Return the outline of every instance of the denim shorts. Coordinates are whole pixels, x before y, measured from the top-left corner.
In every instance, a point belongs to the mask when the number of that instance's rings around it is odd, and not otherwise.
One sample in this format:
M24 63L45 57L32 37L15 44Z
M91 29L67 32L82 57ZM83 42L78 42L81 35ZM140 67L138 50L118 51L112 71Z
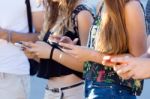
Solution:
M86 80L85 83L85 99L136 99L136 96L132 95L131 93L131 89L127 87L125 87L118 85L106 83L98 82L94 82L90 80Z

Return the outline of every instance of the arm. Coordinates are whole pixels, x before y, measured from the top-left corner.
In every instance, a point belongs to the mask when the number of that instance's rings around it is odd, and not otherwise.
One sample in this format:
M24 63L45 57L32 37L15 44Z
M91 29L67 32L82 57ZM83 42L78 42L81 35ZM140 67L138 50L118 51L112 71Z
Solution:
M146 30L144 18L144 15L141 6L138 2L134 1L130 2L125 6L125 16L128 33L129 43L129 54L130 54L136 57L141 55L145 53L147 48L147 45L146 40L147 42ZM133 58L133 62L131 61L129 62L123 61L127 58L125 57L121 57L124 58L121 62L119 58L115 58L110 61L115 62L125 63L127 64L122 64L116 67L115 66L115 70L122 78L127 79L131 78L136 78L137 72L138 74L140 70L141 71L143 65L139 58L139 62L138 59L134 59L136 60L135 62ZM136 16L136 20L132 20L135 18ZM139 63L139 64L137 67L136 65Z
M81 45L86 46L89 32L91 26L93 22L93 18L90 12L88 11L81 11L77 16L78 27L79 35L81 41Z
M53 55L52 59L62 64L71 69L82 72L83 68L83 61L81 61L77 58L73 56L61 51L57 49L54 49ZM78 26L81 42L81 44L86 45L88 35L90 28L91 25L93 20L91 14L89 12L85 11L81 11L79 14L78 18L77 16ZM35 53L39 58L43 58L48 59L49 57L50 52L52 48L47 44L46 44L43 42L38 42L35 44L33 44L29 43L25 45L30 46L32 47L27 51ZM82 29L83 28L85 29ZM86 40L83 40L84 39Z
M33 41L33 42L39 39L37 38L39 37L37 37L42 27L43 21L43 13L45 12L42 11L38 11L40 12L34 12L32 13L33 25L35 29L35 31L36 33L21 34L17 32L13 32L12 37L12 42L23 41Z
M86 46L87 41L90 28L93 22L93 18L90 12L86 11L81 11L77 16L78 27L80 39L81 41L81 45ZM53 55L53 59L62 64L65 65L65 66L70 68L74 70L81 71L82 73L83 65L83 61L80 61L80 60L76 58L71 55L67 54L56 49L55 48Z
M125 10L125 17L127 29L128 40L130 41L128 41L129 47L129 53L134 56L139 56L145 53L147 48L147 46L146 39L147 41L146 29L144 15L143 11L140 4L138 4L140 3L136 1L133 1L129 2L127 5L126 3ZM132 20L135 18L136 16L136 20Z
M129 47L129 53L127 54L123 54L118 56L139 56L143 54L146 50L146 31L144 17L143 11L140 4L138 3L140 2L133 1L131 2L130 2L126 5L125 10L125 19L127 28L127 32ZM83 58L84 60L85 61L90 60L101 64L103 59L103 57L104 55L100 53L99 52L82 49L81 48L66 44L62 44L62 46L66 47L72 50L68 51L70 50L66 50L66 52L70 53L74 53L73 54L78 56L75 57L80 57L82 61ZM82 55L80 55L77 53L82 53ZM136 20L132 20L135 18L136 16Z
M38 40L38 36L37 38L39 32L40 32L43 22L43 13L45 12L41 11L39 12L34 12L32 13L33 23L36 33L31 33L25 34L14 31L11 32L12 33L11 36L11 40L12 42L23 41L33 41L33 42L37 40ZM7 30L5 30L1 28L0 29L0 38L3 39L8 40L8 38L9 34L7 34L11 31Z

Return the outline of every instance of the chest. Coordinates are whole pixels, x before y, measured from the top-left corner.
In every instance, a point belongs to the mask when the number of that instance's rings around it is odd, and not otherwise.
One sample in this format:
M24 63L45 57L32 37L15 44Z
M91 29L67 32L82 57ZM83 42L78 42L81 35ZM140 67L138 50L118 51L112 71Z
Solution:
M0 12L2 15L0 17L0 21L2 21L7 18L8 21L14 20L14 18L18 18L25 14L26 14L26 9L25 0L0 0Z

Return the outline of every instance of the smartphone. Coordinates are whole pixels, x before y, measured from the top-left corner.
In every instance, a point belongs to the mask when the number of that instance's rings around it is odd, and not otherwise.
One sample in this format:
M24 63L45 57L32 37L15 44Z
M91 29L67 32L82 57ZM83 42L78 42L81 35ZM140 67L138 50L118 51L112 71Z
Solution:
M13 44L21 49L30 48L30 47L25 45L21 42L17 42Z
M62 46L61 46L56 42L49 42L52 47L53 45L53 47L58 49L62 51Z

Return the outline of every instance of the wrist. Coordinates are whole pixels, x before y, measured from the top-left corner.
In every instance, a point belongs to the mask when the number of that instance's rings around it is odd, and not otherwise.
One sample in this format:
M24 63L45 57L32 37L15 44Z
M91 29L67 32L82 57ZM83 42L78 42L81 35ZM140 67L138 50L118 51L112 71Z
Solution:
M97 51L92 51L89 58L91 62L92 61L97 62L97 63L101 63L103 59L104 56L105 55Z

